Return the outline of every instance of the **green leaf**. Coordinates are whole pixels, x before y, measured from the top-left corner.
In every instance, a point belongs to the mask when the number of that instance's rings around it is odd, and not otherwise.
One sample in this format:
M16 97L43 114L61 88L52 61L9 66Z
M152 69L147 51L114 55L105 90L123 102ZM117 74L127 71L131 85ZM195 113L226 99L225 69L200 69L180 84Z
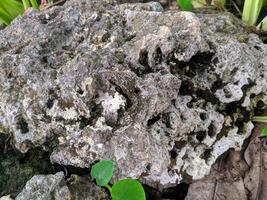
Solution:
M177 2L177 3L181 9L181 10L185 11L189 11L192 10L192 0L176 0Z
M267 31L267 15L259 24L257 27L257 29L265 31Z
M39 8L37 1L38 0L30 0L31 2L32 7L36 9L40 9Z
M22 0L24 7L25 10L29 8L30 7L31 7L30 1L28 0Z
M23 13L24 12L22 3L15 0L0 0L0 7L7 13L14 18L19 15Z
M144 190L142 186L139 181L132 179L123 179L114 184L111 190L111 194L112 200L144 200L146 199Z
M264 127L261 133L261 135L267 137L267 127Z
M267 123L267 116L254 116L252 120L252 121L256 122L260 122Z
M6 25L9 25L11 22L13 18L13 17L8 14L5 10L0 7L0 22Z
M102 186L106 186L108 184L112 177L114 169L114 162L110 160L105 160L101 161L92 166L91 173L90 173L92 178L96 179L96 181L97 185Z
M263 6L263 0L245 0L244 6L243 10L242 19L247 25L252 26L256 24L258 17Z

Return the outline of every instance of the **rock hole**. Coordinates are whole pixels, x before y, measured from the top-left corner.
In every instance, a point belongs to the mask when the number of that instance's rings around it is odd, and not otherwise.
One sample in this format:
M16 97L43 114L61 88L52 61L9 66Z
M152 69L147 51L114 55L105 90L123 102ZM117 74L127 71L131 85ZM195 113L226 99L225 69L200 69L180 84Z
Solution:
M81 116L79 120L80 123L79 126L80 129L83 129L89 125L92 125L93 122L93 118L87 118L83 116Z
M218 100L215 95L208 90L206 90L198 89L196 92L196 96L199 98L201 98L207 101L207 102L211 102L213 104L217 104L218 102Z
M156 123L156 122L160 120L161 116L160 118L160 115L156 115L158 116L152 116L152 118L147 121L147 126L151 126Z
M181 84L181 88L180 86L179 93L177 94L183 95L187 95L195 93L195 90L194 85L191 81L185 80L187 81L183 81Z
M156 65L162 64L161 63L163 59L163 57L162 52L160 47L159 46L156 50L154 57L155 62L155 66Z
M21 133L24 134L28 133L29 131L28 124L24 118L22 117L18 119L17 124L17 128L20 129Z
M189 108L193 108L193 101L192 103L191 101L187 103L187 107Z
M196 139L200 142L201 142L205 139L206 135L206 132L204 131L199 131L198 133L197 131Z
M46 103L47 108L50 109L52 108L54 103L54 99L48 99Z
M123 90L123 89L116 84L115 83L111 83L115 86L115 90L120 94L126 99L125 111L126 111L131 107L132 107L133 104L131 100L128 96Z
M203 122L204 121L207 119L207 114L205 113L200 113L200 118Z
M175 147L169 152L172 159L176 159L178 155L176 148Z
M186 146L187 142L188 141L182 140L180 141L175 141L175 148L177 149L181 149Z
M149 171L151 170L152 164L150 163L149 162L146 166L146 170Z
M180 200L184 200L187 195L189 186L190 185L185 183L181 183L179 184L175 187L164 189L162 193L162 199L171 199Z
M208 128L208 136L210 137L214 137L215 135L214 129L214 125L212 124L210 124Z
M78 86L76 90L76 91L79 95L83 95L84 93L85 92L81 89L82 88Z
M206 149L203 154L202 156L204 160L205 158L206 162L211 156L211 154L212 150L210 149Z
M146 50L141 50L139 56L139 60L138 60L140 64L146 67L149 67L148 58L148 51Z

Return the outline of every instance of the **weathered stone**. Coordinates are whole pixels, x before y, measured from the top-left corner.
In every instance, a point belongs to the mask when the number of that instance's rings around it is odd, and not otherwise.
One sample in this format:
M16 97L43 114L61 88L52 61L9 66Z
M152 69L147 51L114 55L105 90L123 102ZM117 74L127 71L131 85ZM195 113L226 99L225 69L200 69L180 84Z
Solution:
M64 176L63 172L60 172L54 175L36 175L29 180L26 184L26 185L22 191L15 199L16 200L65 200L69 200L71 199L71 195L68 188L65 183Z
M87 177L83 177L75 175L71 175L71 177L67 180L67 184L70 191L71 192L72 200L108 200L108 193L102 188L101 188L94 183Z
M69 0L64 6L52 8L41 12L33 11L15 20L11 26L0 31L0 127L13 135L15 146L24 153L34 146L46 148L47 142L53 138L58 141L51 156L51 162L63 165L70 165L78 167L90 167L95 160L112 159L118 164L114 179L129 177L138 178L149 185L157 188L173 186L183 180L199 179L208 174L212 165L218 157L230 148L240 149L244 140L249 136L253 126L250 121L250 116L258 102L266 102L267 76L267 46L255 35L246 33L240 22L228 13L210 14L194 14L189 12L163 11L159 4L155 3L128 5L116 5L113 1L83 0Z

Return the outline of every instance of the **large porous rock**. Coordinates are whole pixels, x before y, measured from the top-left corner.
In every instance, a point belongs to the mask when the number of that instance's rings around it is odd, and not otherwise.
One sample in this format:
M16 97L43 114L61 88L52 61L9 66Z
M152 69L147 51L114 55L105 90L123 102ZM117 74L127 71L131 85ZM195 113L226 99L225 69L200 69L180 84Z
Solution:
M246 33L240 22L228 13L211 14L170 11L164 12L159 3L117 5L113 0L70 0L63 6L57 6L41 12L29 11L26 15L19 17L8 27L0 32L0 131L12 134L15 147L23 153L36 146L47 149L52 146L51 162L83 168L88 167L95 161L103 159L113 159L116 163L115 179L129 177L138 178L148 185L159 188L173 186L182 180L189 181L201 178L208 174L212 165L219 156L231 148L239 150L253 128L250 118L256 105L264 107L266 103L267 75L267 46L255 35Z

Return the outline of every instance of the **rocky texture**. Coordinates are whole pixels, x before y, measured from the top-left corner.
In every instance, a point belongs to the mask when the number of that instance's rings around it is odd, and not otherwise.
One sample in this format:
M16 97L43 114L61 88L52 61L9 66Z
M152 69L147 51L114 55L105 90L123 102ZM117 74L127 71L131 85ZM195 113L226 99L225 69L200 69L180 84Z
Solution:
M73 174L68 180L66 184L63 172L59 172L54 175L37 175L31 178L26 184L24 188L21 192L15 199L16 200L57 200L107 200L107 194L99 187L92 183L92 181L87 178L78 176Z
M188 193L185 199L188 200L193 200L197 199L208 200L218 199L223 200L257 200L255 199L263 200L267 198L266 187L266 137L260 137L264 124L257 124L249 141L245 148L240 151L235 151L231 150L227 153L223 154L216 162L216 163L212 168L210 175L200 180L195 181L190 185Z
M267 47L253 34L247 34L239 21L228 13L194 15L188 12L164 11L158 3L127 5L117 5L111 0L100 1L96 0L71 0L61 7L54 7L40 13L33 11L15 20L12 25L0 32L0 117L1 131L12 134L15 146L23 153L37 145L45 149L50 149L53 140L51 162L79 167L89 167L94 161L102 159L113 159L117 164L115 179L127 177L139 178L148 185L160 188L175 185L182 180L189 181L201 178L209 173L212 165L218 157L231 148L240 150L244 140L250 135L253 125L250 121L250 115L256 105L266 103L267 73Z
M22 191L15 199L16 200L69 200L71 199L71 195L69 191L67 186L65 184L64 176L63 172L60 172L54 175L36 175L29 180L26 184L26 185Z

